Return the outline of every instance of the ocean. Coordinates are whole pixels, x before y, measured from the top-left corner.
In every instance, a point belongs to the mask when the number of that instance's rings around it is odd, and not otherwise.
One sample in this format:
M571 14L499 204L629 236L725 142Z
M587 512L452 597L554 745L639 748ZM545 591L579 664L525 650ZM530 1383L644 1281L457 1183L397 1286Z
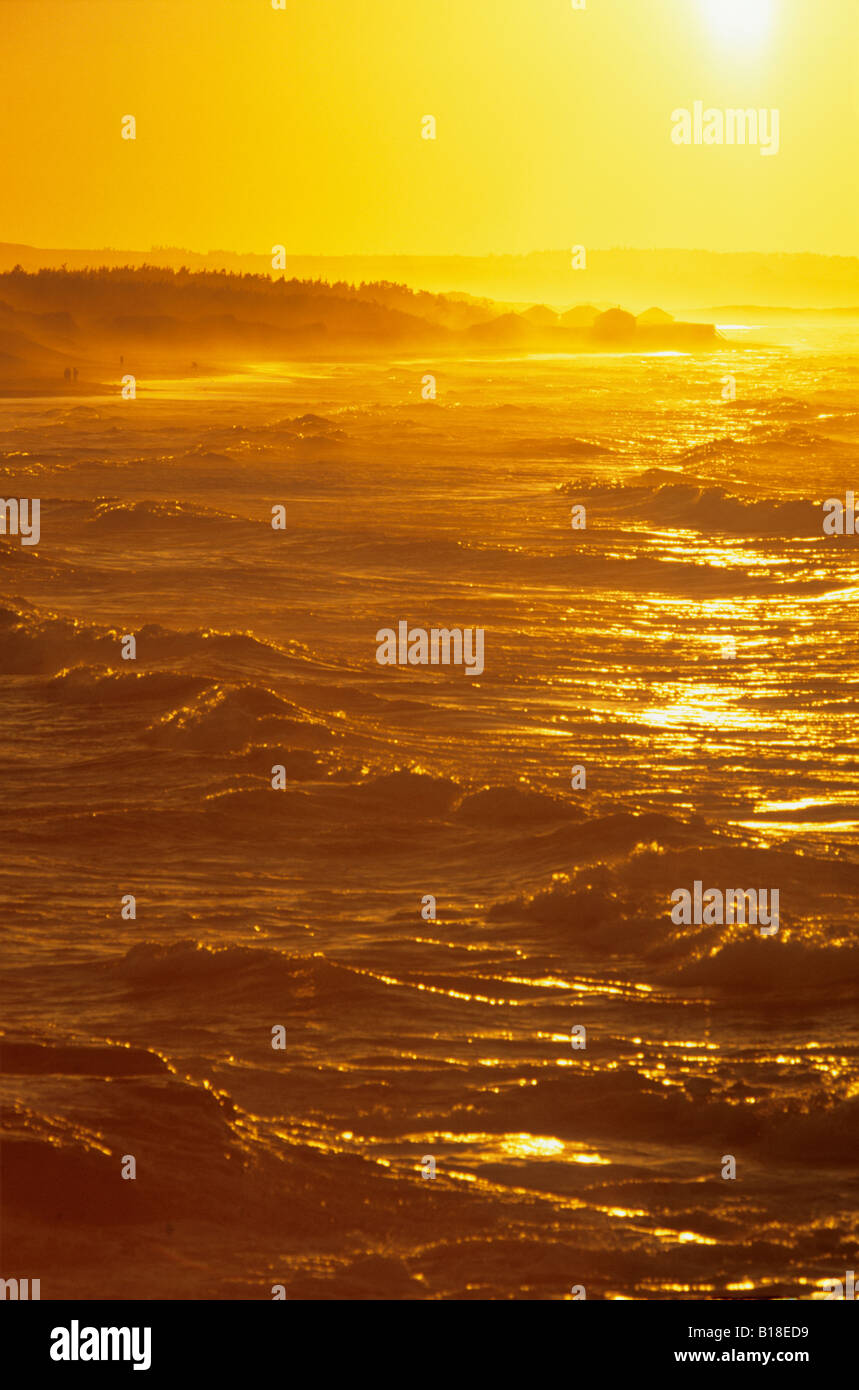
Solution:
M138 394L0 400L3 496L41 499L40 544L0 537L3 979L3 1276L40 1278L43 1299L449 1299L591 1299L810 1298L855 1265L859 1222L859 1025L856 536L824 535L822 502L855 486L859 451L859 354L847 331L801 325L759 333L729 330L715 353L413 360L265 367L236 377L138 383ZM379 665L376 633L399 624L484 630L486 667ZM673 922L672 892L712 888L779 891L779 931L765 937L752 922Z

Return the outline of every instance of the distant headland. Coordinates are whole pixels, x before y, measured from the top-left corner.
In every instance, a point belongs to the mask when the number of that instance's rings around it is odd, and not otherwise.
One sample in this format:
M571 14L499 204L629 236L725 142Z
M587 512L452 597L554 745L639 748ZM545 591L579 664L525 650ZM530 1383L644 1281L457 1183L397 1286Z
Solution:
M31 273L18 266L0 275L0 391L10 394L22 391L79 392L119 384L124 374L167 377L222 374L262 364L298 360L345 360L418 353L447 356L537 353L704 351L721 342L713 324L676 322L670 314L653 306L637 317L618 306L581 304L561 313L543 304L511 306L469 296L433 294L390 282L358 283L291 280L265 275L167 269L157 266L101 268L89 270L44 269Z

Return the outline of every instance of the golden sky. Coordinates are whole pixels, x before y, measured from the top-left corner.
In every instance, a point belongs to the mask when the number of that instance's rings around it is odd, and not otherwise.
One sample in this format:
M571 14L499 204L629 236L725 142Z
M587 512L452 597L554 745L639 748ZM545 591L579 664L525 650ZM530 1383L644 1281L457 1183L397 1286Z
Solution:
M272 10L271 0L0 0L0 147L3 153L0 240L44 246L148 248L155 245L265 252L280 242L293 254L481 254L582 246L693 247L720 250L859 252L856 174L859 150L859 0L590 0L581 12L568 0L286 0L286 11ZM779 108L780 151L769 158L753 147L676 146L671 140L671 112L701 99L705 106ZM136 117L137 140L121 140L121 118ZM437 118L437 140L421 139L423 116Z

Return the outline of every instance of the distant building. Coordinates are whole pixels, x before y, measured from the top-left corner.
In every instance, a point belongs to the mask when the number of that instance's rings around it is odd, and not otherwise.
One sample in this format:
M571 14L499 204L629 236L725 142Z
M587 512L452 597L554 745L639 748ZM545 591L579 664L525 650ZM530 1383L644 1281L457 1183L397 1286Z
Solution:
M646 326L655 325L660 326L669 324L675 321L672 315L657 307L652 307L637 316L637 324Z
M546 306L541 304L533 306L523 313L523 317L533 324L539 327L556 327L559 321L557 313Z
M570 328L591 328L599 315L599 310L592 305L578 305L565 312L560 319L562 326Z
M602 342L621 344L634 338L636 331L636 321L633 315L619 308L613 308L598 316L592 327L592 334Z

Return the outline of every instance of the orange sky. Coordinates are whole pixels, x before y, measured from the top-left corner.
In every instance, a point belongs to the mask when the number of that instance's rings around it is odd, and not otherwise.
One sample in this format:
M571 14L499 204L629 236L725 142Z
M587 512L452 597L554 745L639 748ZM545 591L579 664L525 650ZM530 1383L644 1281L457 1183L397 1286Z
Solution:
M859 0L651 0L589 0L581 13L567 0L286 0L286 12L272 10L271 0L0 0L0 145L3 151L0 239L45 246L146 248L160 244L264 252L278 242L294 253L485 253L571 246L703 247L713 249L859 253L857 200ZM699 99L714 107L779 108L781 151L768 159L755 148L675 146L671 141L671 111ZM438 139L421 140L421 117L436 116ZM120 139L121 117L137 119L137 140Z

